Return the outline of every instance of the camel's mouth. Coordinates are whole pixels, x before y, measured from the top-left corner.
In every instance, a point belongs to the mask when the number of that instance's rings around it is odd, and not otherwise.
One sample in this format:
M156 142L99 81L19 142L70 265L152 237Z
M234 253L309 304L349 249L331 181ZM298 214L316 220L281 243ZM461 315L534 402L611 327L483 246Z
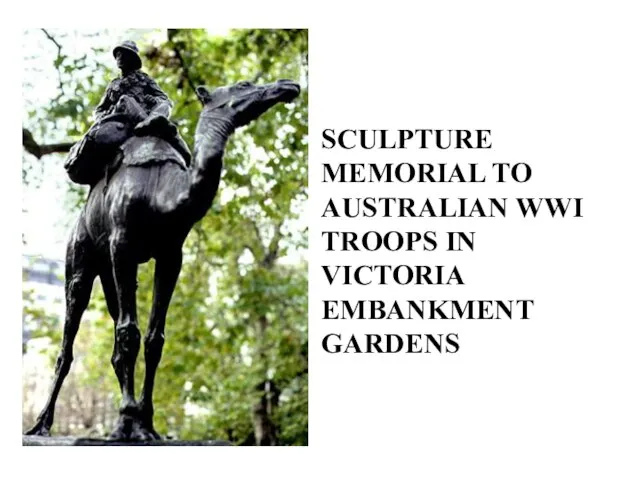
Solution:
M270 85L274 95L277 96L278 100L287 103L292 101L299 96L301 90L300 85L290 80L278 80L278 81Z

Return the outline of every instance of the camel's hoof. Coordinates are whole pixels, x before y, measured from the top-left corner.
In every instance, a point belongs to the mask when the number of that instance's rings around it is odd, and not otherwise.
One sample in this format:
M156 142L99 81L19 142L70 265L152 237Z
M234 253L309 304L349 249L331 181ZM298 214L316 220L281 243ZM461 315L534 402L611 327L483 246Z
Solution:
M109 439L114 441L135 442L142 441L161 440L162 438L154 429L144 426L139 419L128 415L121 415L114 431L110 434Z
M26 432L25 431L25 435L29 435L46 436L46 437L50 436L50 429L40 422L38 422L35 426L30 429Z
M136 429L136 438L143 440L160 440L163 438L152 428L146 427L139 424Z

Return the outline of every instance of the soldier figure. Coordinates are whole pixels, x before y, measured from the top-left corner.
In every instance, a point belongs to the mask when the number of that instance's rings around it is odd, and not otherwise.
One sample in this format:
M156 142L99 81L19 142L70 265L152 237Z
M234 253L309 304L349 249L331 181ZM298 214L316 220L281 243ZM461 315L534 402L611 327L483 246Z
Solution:
M108 156L114 154L116 150L125 140L133 135L142 136L154 136L164 139L182 155L189 166L191 157L188 146L180 136L176 126L168 120L173 104L152 78L140 70L142 64L136 44L132 41L125 41L114 48L113 54L122 73L121 77L114 79L109 85L94 114L95 122L81 142L75 145L65 163L65 167L73 180L79 183L92 183L84 178L94 179L95 175L87 176L85 172L96 170L103 171L103 165L80 165L84 163L100 161L99 159L82 157L95 157L95 146L101 147L103 152L108 152Z

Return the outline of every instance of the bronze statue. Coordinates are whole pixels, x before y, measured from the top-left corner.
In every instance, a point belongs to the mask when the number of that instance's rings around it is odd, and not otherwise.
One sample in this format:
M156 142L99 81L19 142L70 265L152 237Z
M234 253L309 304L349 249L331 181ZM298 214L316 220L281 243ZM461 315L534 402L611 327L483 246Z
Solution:
M279 102L290 102L300 94L300 88L295 82L281 80L271 84L261 85L244 82L210 91L204 87L198 87L196 92L203 106L196 132L193 164L189 166L167 133L172 134L167 118L169 101L159 88L150 83L140 91L137 86L127 87L119 97L113 91L122 88L122 83L111 84L103 101L98 108L99 125L110 115L124 125L123 130L132 133L117 148L119 162L111 167L111 173L94 177L86 204L76 223L67 247L65 280L66 314L61 352L56 363L54 381L48 400L35 425L26 434L48 435L54 418L55 401L73 360L73 344L82 315L88 304L95 276L100 276L110 316L114 319L115 339L112 362L123 396L118 423L109 438L122 441L160 439L153 425L153 391L155 375L162 353L166 315L181 267L183 242L193 225L203 217L211 206L219 185L225 143L235 129L247 124ZM136 313L137 266L152 259L156 260L152 309L144 344L146 370L140 399L136 400L134 393L134 368L141 340ZM123 44L114 51L123 72L131 67L137 72L139 60ZM140 106L143 111L131 122L130 117ZM144 93L148 86L155 94ZM101 153L100 148L89 148L94 152Z

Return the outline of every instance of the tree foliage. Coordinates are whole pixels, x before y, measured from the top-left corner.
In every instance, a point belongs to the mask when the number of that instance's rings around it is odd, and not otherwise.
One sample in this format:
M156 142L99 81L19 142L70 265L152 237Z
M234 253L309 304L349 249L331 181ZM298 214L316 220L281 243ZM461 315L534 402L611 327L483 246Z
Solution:
M138 38L144 69L156 80L174 103L172 120L177 123L186 141L191 144L201 107L193 91L197 85L220 86L246 79L268 83L285 77L301 82L304 90L296 103L279 106L233 136L227 147L220 189L210 212L194 227L185 244L183 269L168 314L165 346L154 393L157 430L181 438L227 438L239 444L307 444L307 268L303 259L307 241L306 229L300 218L307 194L307 34L305 30L233 30L223 37L215 36L204 30L168 30L160 42L145 44L145 38ZM79 139L91 124L91 114L109 80L116 76L115 64L102 63L88 54L75 59L65 54L65 42L56 40L60 47L54 66L60 71L61 91L46 107L31 111L30 124L47 125L33 132L52 143ZM89 349L83 357L83 381L117 392L117 383L109 362L113 341L113 330L102 295L95 295L91 307L102 315L89 330L81 328L78 341ZM142 330L150 313L153 275L153 261L139 269L138 310ZM87 194L83 187L68 184L77 209ZM141 382L144 364L140 355L136 378ZM49 161L31 157L26 163ZM91 341L82 340L82 335L91 334ZM56 31L47 32L55 40Z

